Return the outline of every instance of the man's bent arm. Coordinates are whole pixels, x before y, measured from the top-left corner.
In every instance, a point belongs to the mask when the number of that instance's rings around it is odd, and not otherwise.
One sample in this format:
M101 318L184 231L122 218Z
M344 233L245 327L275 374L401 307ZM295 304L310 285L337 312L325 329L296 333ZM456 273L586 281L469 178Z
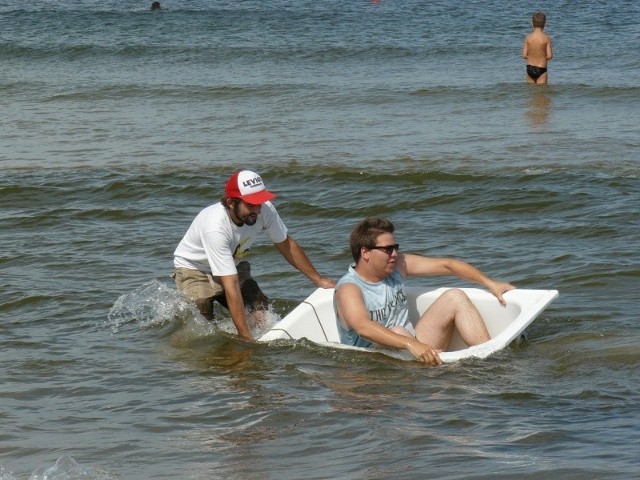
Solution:
M292 237L288 236L283 242L275 243L276 247L281 254L288 262L311 280L317 287L328 288L333 288L336 282L334 280L321 276L317 271L300 246Z
M338 314L343 320L338 319L349 328L354 330L361 336L374 343L384 347L399 349L405 349L415 356L419 361L435 365L442 363L437 351L432 346L419 342L415 337L401 335L392 331L379 323L372 321L365 307L361 291L355 284L344 284L338 288L335 294Z
M486 287L499 301L502 305L506 304L502 294L517 287L506 282L498 281L489 277L473 266L462 260L450 258L434 258L424 257L417 255L405 254L403 260L403 264L406 276L448 275L455 276L464 280L480 284Z

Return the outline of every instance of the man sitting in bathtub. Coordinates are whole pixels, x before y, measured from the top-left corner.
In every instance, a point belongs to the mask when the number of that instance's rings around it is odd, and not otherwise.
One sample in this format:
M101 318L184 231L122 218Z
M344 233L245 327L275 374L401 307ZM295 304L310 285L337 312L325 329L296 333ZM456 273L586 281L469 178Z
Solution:
M350 249L355 262L337 283L334 299L338 329L342 343L353 346L406 349L421 362L437 365L442 363L438 352L445 351L456 328L467 345L473 346L488 341L490 337L479 312L464 292L459 289L451 289L442 294L421 317L414 328L408 318L407 300L404 291L404 277L411 276L453 275L462 279L483 285L496 296L499 302L504 305L503 293L516 287L508 283L494 280L467 263L458 259L422 257L418 255L401 253L393 235L394 227L389 220L372 216L360 222L350 234Z

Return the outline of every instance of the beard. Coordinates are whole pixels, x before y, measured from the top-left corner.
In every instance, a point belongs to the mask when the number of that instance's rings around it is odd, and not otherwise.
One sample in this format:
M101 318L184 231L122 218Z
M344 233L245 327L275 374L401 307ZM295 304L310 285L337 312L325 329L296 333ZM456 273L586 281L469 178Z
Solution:
M257 214L250 214L243 218L242 220L244 224L249 226L254 225L257 221Z
M235 217L244 225L250 226L254 225L257 221L258 215L254 213L249 213L244 216L240 215L239 208L239 204L235 204L233 208L233 212Z

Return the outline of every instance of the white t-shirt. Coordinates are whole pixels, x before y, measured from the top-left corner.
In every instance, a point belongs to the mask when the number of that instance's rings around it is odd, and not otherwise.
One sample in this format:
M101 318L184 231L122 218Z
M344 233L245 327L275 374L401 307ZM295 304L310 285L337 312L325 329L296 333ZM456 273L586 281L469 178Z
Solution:
M264 231L274 243L279 243L287 239L287 229L271 202L264 202L255 224L251 226L245 225L239 227L232 222L226 209L221 203L217 203L202 210L196 217L176 249L174 253L174 266L198 270L210 273L214 276L232 275L237 273L236 265L246 257L249 248L260 232Z

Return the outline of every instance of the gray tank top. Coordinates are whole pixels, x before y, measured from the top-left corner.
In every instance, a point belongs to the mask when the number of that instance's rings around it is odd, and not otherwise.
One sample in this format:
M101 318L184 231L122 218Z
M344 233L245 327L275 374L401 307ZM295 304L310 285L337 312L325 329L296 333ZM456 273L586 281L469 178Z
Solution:
M413 328L408 319L407 298L404 291L404 280L401 274L396 271L379 283L368 283L359 277L352 265L347 272L336 284L336 289L346 283L352 283L358 286L362 292L366 308L369 312L371 320L375 321L387 328L395 326L401 326L413 332ZM336 320L341 343L353 346L371 348L373 343L357 334L354 330L346 330L338 318L337 310L334 296L334 309L336 313Z

